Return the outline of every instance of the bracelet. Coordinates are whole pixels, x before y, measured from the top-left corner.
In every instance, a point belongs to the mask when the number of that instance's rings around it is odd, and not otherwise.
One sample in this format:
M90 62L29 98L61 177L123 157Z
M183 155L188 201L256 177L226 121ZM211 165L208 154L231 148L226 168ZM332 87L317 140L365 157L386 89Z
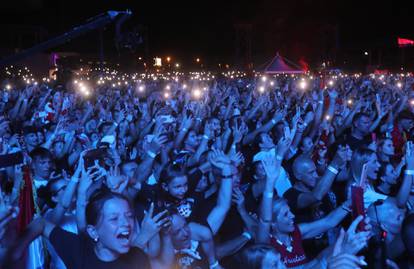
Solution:
M186 128L182 128L181 131L187 132L189 130Z
M152 121L154 123L157 121L153 118Z
M147 153L153 160L155 158L157 154L155 154L155 153L151 151L147 151Z
M329 165L327 168L329 171L336 175L340 172L335 168L333 166Z
M216 260L214 263L209 265L209 268L212 269L217 267L218 265L219 267L219 262Z
M342 204L341 208L349 213L353 212L352 211L351 209L343 204Z
M265 192L264 195L264 197L272 199L274 195L274 193L272 192Z
M319 104L323 104L323 101L318 101Z
M231 147L232 149L236 149L236 145L234 143Z
M209 140L209 137L207 135L203 135L203 138L207 140Z
M196 118L196 121L200 121L201 123L202 119L200 118Z
M277 121L273 119L271 121L273 124L274 126L277 122Z
M412 170L406 169L404 172L405 175L414 175L414 170Z
M117 127L119 125L116 121L112 123L114 124L112 125L115 125Z
M243 231L242 236L247 238L249 242L252 238L253 237L249 234L251 233L246 232L244 232Z
M281 161L283 160L283 157L277 154L276 156L276 160Z

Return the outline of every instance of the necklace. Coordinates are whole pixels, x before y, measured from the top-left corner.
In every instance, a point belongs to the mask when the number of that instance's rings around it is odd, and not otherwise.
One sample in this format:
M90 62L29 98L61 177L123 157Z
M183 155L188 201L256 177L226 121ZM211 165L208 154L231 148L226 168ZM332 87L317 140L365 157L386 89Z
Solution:
M276 237L273 237L279 245L280 245L286 248L287 251L291 253L293 250L292 242L293 240L291 236L289 234L289 240L290 244L291 245L287 246L281 241Z

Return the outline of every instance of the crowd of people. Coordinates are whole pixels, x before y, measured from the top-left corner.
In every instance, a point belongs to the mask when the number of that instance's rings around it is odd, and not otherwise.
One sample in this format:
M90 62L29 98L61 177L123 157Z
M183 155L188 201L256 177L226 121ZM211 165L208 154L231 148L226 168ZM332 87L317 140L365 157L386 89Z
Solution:
M148 79L122 84L99 83L79 86L82 82L61 84L46 83L10 86L0 90L0 268L120 268L208 268L212 269L229 268L327 268L331 269L366 268L414 268L414 185L414 148L411 140L414 135L414 79L410 74L348 75L342 74L228 77L217 75L207 81L182 75L173 79Z

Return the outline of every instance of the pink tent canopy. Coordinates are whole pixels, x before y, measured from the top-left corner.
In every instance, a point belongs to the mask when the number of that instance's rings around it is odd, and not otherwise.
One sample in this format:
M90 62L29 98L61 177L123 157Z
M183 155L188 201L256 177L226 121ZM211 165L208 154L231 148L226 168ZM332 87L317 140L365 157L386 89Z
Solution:
M279 55L279 52L265 68L264 72L268 74L297 74L304 73L304 71L302 70L296 65L292 62L286 59Z

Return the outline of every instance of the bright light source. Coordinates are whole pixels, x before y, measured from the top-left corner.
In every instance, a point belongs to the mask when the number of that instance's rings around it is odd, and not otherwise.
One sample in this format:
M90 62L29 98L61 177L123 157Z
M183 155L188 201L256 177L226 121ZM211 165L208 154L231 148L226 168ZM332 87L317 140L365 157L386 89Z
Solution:
M328 114L327 116L326 114L325 119L329 121L330 120L330 116Z
M194 89L193 92L193 96L197 99L199 99L201 97L202 93L199 89Z
M398 88L402 88L402 83L401 82L397 82L397 86Z
M200 62L200 58L196 58L196 62L199 63Z
M178 64L177 62L175 65L176 68L179 68L180 66L179 62Z
M74 80L74 84L77 84L78 82L78 80Z
M334 85L334 81L333 80L329 80L328 83L329 86L333 86Z
M187 85L185 84L183 84L182 88L185 89L187 88Z
M264 76L261 78L263 82L266 82L267 78L268 77Z
M353 103L352 99L350 99L346 102L350 105Z
M138 88L139 92L143 92L145 89L146 88L142 85L141 84Z
M167 62L170 62L171 58L169 56L166 58Z
M365 50L364 55L368 55L368 52L366 51Z
M168 90L172 89L171 88L170 85L167 85L165 89Z
M166 99L170 97L168 96L170 96L168 92L166 92L165 91L164 96Z
M11 89L11 85L9 84L7 84L6 87L7 90L10 90Z
M272 80L270 83L271 86L274 86L274 82Z
M414 106L414 100L413 98L410 102L411 105Z
M264 93L265 91L265 87L263 86L261 86L258 88L259 92Z
M300 81L299 85L302 90L306 89L307 85L307 82L305 80L301 80L303 81Z

